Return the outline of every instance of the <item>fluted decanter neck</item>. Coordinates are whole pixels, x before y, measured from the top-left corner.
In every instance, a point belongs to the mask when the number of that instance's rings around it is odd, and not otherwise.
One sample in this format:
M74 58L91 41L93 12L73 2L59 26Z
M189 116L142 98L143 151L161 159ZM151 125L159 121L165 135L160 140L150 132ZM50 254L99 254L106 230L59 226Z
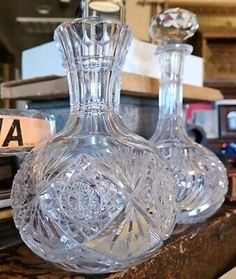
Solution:
M158 46L156 53L158 57L161 71L160 79L159 102L159 118L158 122L157 131L160 135L173 138L179 137L180 132L185 135L185 127L183 113L183 73L185 56L191 53L192 49L191 45L183 44L170 44L166 45Z
M100 111L113 109L115 104L119 98L119 92L117 92L117 87L119 83L121 68L124 62L128 47L131 41L131 32L128 26L117 21L95 17L77 19L65 23L59 26L55 32L55 40L63 56L64 64L68 71L68 79L70 98L70 103L72 108L88 111L95 109Z

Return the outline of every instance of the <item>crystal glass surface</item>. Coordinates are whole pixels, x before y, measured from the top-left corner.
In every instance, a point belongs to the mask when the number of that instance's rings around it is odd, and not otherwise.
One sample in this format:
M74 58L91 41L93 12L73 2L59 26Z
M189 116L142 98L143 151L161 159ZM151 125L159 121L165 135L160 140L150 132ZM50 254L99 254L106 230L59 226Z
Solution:
M183 112L183 87L182 82L183 74L184 58L192 52L192 46L180 42L193 35L198 26L195 15L185 10L177 8L168 10L153 18L150 33L159 43L156 53L159 59L161 72L159 98L159 118L156 130L149 142L159 149L167 160L177 180L177 187L176 194L180 210L177 216L177 222L182 223L189 223L200 222L213 215L223 203L227 189L228 184L226 170L221 161L210 151L204 147L194 142L186 133Z
M12 194L14 220L23 240L35 253L67 270L84 273L100 273L115 272L142 262L156 251L171 233L175 224L176 207L175 180L163 157L144 139L129 132L120 119L118 110L121 69L131 40L131 31L127 25L106 19L96 18L84 18L66 22L55 30L55 40L63 55L64 63L68 70L68 79L71 108L70 116L66 128L45 144L37 147L27 156L14 180Z
M153 40L160 44L174 43L178 43L183 41L193 36L199 27L196 15L186 10L178 8L168 9L168 10L164 11L157 16L153 17L149 32Z

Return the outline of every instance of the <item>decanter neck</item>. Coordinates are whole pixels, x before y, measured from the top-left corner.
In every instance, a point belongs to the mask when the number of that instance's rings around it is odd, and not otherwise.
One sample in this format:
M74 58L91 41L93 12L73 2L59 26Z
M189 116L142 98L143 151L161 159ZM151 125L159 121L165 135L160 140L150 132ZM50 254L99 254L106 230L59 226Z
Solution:
M131 29L125 24L115 21L98 17L88 17L65 22L56 29L54 36L56 42L62 54L65 67L68 69L68 79L70 98L70 102L72 111L77 110L90 114L98 114L114 108L115 102L119 100L119 86L116 88L121 78L119 78L122 66L131 41Z
M120 87L119 83L120 69L101 66L101 67L95 70L76 69L70 70L67 76L69 88L71 110L84 113L100 113L109 111L117 108L117 102L119 102Z
M158 48L157 53L159 60L161 72L160 80L159 101L159 117L157 130L159 130L159 133L163 133L163 128L166 133L171 133L173 138L180 129L184 132L185 128L183 112L183 77L184 59L186 55L191 53L192 49L191 45L181 44L172 44L170 45L165 45Z
M67 134L88 135L101 134L106 135L111 134L116 135L120 135L123 130L123 135L127 135L126 131L121 123L119 113L120 96L121 80L120 69L105 70L105 68L101 71L94 72L88 71L88 72L73 70L69 72L67 77L68 79L70 98L70 113L67 127L63 130L65 136Z

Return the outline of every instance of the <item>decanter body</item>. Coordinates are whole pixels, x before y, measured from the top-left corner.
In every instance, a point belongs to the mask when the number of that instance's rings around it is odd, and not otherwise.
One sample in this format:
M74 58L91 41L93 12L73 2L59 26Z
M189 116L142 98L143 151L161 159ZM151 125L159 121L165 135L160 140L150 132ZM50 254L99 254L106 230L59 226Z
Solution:
M170 9L154 18L150 31L153 38L159 40L160 44L157 49L161 72L159 98L159 117L157 127L155 132L149 141L159 149L167 160L176 178L177 184L176 194L179 205L179 211L177 218L177 223L191 223L200 222L213 215L223 203L227 189L228 182L225 168L221 161L209 150L193 141L186 133L183 112L183 89L182 82L184 58L192 52L192 48L190 45L179 43L183 40L193 35L197 27L196 16L187 11L179 9Z
M24 242L39 256L68 270L84 273L100 273L115 272L139 263L154 253L171 233L175 224L176 205L175 190L175 180L162 156L157 154L151 145L142 138L132 134L122 124L117 112L118 92L117 88L121 69L131 38L130 29L125 24L98 18L83 18L62 24L55 32L55 39L61 50L68 70L68 79L71 107L70 117L65 129L45 144L37 147L27 156L15 178L12 193L14 220Z

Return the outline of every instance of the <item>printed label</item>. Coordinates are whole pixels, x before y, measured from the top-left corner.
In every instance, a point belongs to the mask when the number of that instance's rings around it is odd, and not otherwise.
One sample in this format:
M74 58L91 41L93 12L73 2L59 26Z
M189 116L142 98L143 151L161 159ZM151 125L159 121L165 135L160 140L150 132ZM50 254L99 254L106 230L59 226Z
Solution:
M34 147L43 140L49 137L53 134L53 128L49 122L49 121L41 119L26 117L16 116L12 116L0 115L0 144L1 148L29 147Z

